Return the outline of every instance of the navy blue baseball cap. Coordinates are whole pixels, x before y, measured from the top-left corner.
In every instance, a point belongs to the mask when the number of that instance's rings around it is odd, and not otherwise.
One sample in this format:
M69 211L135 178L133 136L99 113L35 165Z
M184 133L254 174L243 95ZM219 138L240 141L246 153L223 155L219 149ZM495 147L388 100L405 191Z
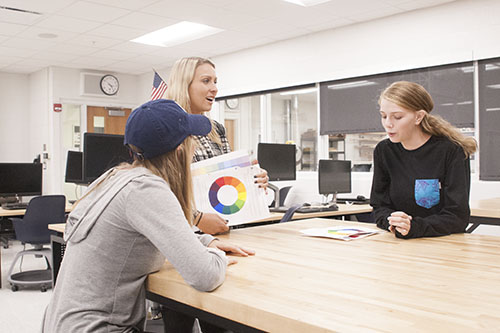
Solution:
M124 145L132 144L141 150L140 154L145 159L150 159L173 150L179 146L189 135L207 135L211 130L211 122L205 115L196 115L187 113L179 104L172 100L158 99L159 100L150 101L140 106L133 111L129 117L126 124L124 139Z

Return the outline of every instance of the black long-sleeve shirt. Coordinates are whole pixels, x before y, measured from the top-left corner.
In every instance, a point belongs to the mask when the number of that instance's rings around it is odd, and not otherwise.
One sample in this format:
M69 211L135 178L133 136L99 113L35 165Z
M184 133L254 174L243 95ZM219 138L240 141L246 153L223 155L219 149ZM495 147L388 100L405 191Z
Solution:
M425 144L414 150L407 150L399 143L393 143L388 139L381 141L376 147L374 153L374 173L371 194L370 203L374 210L375 219L377 226L383 229L389 229L389 224L387 218L395 211L402 211L412 216L410 232L405 236L396 231L396 236L402 238L410 238L447 235L453 233L464 232L470 217L469 199L470 185L470 161L465 156L463 149L446 138L432 136Z

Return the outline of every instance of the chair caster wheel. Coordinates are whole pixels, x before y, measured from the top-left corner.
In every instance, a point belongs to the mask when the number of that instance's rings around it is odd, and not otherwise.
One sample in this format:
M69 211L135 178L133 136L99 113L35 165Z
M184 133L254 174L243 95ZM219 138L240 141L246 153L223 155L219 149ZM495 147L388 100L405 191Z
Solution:
M45 286L41 286L41 292L46 292L47 291L47 287Z
M15 292L19 290L19 287L16 285L12 285L11 288L12 291Z

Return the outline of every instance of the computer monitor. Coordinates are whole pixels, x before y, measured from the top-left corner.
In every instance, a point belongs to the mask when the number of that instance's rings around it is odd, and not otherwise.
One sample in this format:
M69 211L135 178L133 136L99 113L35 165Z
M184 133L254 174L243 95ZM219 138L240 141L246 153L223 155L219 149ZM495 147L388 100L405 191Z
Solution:
M42 164L38 163L0 163L0 197L16 197L19 201L19 197L26 196L42 195L42 183L43 181Z
M66 168L65 177L65 182L69 183L82 184L87 184L84 178L83 171L83 153L78 151L68 151L67 156Z
M336 197L337 193L351 193L351 161L337 160L329 160L319 160L318 179L319 193L324 195L326 197L331 194L333 194L332 202L336 204Z
M260 143L259 142L257 152L257 157L260 167L266 170L270 181L296 180L296 146L292 144ZM280 202L284 201L280 199L280 188L270 182L267 186L274 191L274 207L271 208L271 211L281 211L285 209L284 207L280 207Z
M118 135L94 133L84 133L83 169L85 182L90 183L96 179L106 171L111 168L123 162L129 162L131 159L128 149L124 144L124 139L123 135Z
M293 144L260 143L259 143L258 146L257 157L260 167L266 170L270 181L296 180L296 146Z

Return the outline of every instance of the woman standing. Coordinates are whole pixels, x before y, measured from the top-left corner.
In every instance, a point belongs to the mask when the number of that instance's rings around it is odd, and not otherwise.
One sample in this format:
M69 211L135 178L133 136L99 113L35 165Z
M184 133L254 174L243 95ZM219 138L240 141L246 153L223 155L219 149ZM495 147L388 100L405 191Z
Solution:
M469 156L476 151L476 142L472 137L466 137L450 124L440 117L430 114L434 106L431 96L421 85L412 82L400 81L392 84L382 92L379 101L382 124L389 138L380 142L376 147L374 153L374 174L371 195L371 204L374 209L375 219L378 227L388 230L400 238L410 238L447 235L453 233L464 232L470 217L469 199L470 183L470 165Z
M178 102L188 113L200 115L210 111L214 102L218 91L217 86L217 78L215 70L215 65L208 59L197 57L187 57L178 60L172 68L168 82L168 88L165 95L167 99L172 99ZM215 120L211 120L212 124L212 129L208 135L202 135L194 136L195 144L195 150L193 162L201 161L207 159L227 153L231 151L224 126ZM199 229L205 233L214 234L225 232L229 230L225 220L215 213L200 212L196 211L194 215L194 223ZM256 183L261 187L266 188L268 183L267 172L261 168L262 172L256 177Z

